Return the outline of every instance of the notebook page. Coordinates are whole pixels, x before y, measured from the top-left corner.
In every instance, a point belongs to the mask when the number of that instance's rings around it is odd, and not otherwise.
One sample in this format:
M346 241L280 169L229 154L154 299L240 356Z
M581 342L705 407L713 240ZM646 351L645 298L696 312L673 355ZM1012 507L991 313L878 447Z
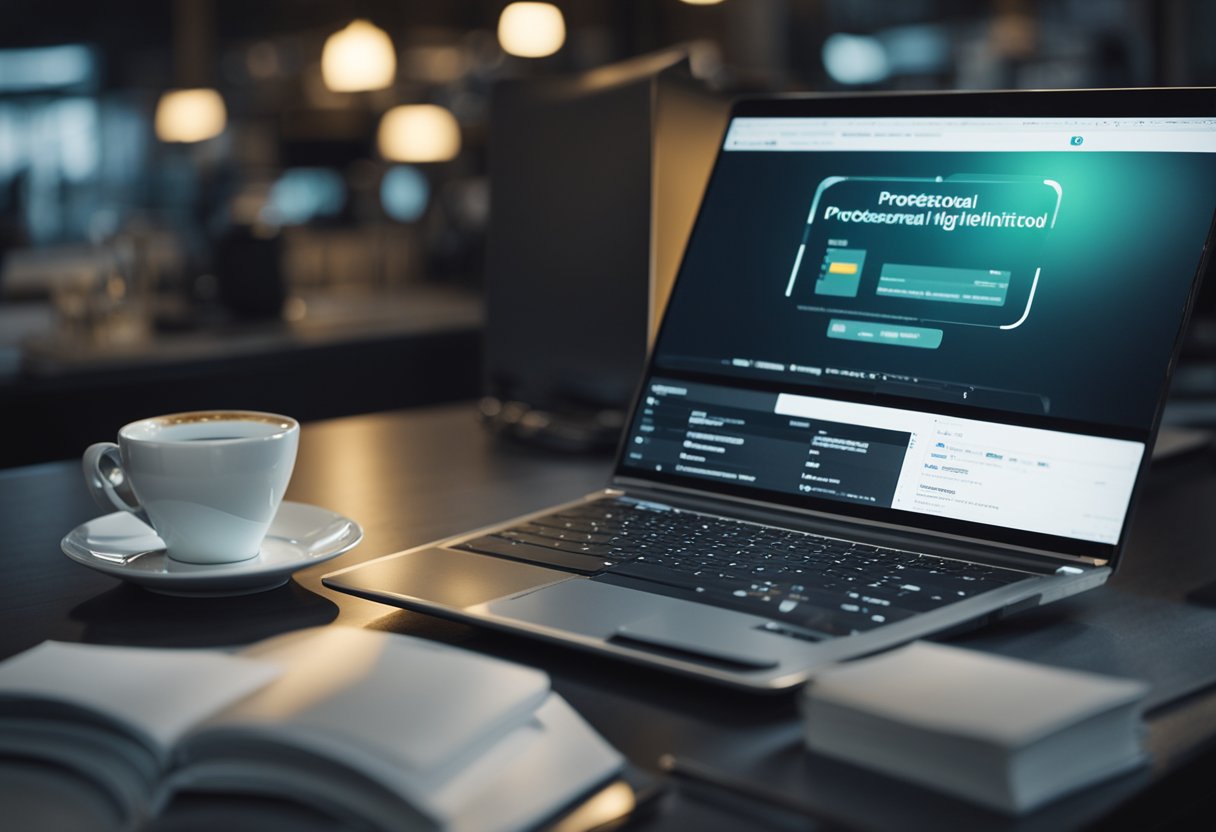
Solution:
M198 734L216 736L245 731L273 736L339 757L352 765L376 767L388 764L424 777L447 771L529 717L549 693L549 677L540 671L409 636L343 627L329 627L289 634L257 645L245 653L282 665L285 673L276 683L209 721Z
M120 647L48 641L0 663L0 698L13 697L53 700L99 713L117 721L163 757L186 729L268 684L281 673L274 663L207 651Z

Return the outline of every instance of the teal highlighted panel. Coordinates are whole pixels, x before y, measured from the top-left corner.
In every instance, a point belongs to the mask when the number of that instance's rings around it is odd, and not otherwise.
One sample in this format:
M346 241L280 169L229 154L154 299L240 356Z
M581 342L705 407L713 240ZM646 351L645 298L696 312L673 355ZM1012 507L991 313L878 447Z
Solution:
M866 251L862 249L855 249L828 247L825 252L815 288L815 294L840 297L857 297L861 273L864 266Z
M827 336L834 339L928 349L936 349L941 345L943 330L937 329L838 319L831 319L827 329Z
M1011 273L1007 270L971 269L886 263L882 267L876 292L880 296L996 307L1003 306L1006 300Z

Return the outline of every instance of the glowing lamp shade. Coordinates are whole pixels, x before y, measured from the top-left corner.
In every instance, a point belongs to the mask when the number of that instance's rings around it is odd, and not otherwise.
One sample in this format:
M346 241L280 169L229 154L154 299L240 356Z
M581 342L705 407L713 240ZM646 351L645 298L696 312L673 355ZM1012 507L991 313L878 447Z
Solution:
M206 88L168 90L164 93L158 102L154 122L157 137L162 141L188 143L204 141L222 133L226 125L227 116L224 102L217 90Z
M722 0L683 0L684 3L691 5L716 5L724 1Z
M561 11L552 4L540 2L512 2L503 9L498 24L498 39L503 51L520 57L537 58L554 54L563 46L566 35L566 27Z
M323 81L329 90L337 92L355 92L387 88L392 84L396 71L396 53L392 42L387 33L366 20L354 20L345 28L329 36L323 48L321 63Z
M440 162L451 160L460 152L461 138L459 125L451 112L440 106L428 104L395 106L385 113L380 123L378 134L378 145L381 155L388 160L413 163Z

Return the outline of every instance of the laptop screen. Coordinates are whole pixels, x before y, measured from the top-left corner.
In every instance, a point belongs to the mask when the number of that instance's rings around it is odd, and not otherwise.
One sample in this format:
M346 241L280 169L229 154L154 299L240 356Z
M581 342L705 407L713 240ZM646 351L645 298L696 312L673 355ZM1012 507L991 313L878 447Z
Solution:
M1216 196L1216 120L1208 116L925 116L825 115L751 114L744 105L731 118L620 456L618 475L1072 553L1108 557L1120 541L1213 219Z

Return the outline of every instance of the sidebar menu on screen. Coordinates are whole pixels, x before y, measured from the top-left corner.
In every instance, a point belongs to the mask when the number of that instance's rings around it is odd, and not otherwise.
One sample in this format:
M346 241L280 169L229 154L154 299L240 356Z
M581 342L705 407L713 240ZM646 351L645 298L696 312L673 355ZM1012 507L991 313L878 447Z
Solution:
M776 414L777 395L698 384L656 380L650 385L640 409L626 458L632 466L714 480L745 484L776 491L800 493L856 503L890 506L904 459L911 440L910 433L816 419Z

